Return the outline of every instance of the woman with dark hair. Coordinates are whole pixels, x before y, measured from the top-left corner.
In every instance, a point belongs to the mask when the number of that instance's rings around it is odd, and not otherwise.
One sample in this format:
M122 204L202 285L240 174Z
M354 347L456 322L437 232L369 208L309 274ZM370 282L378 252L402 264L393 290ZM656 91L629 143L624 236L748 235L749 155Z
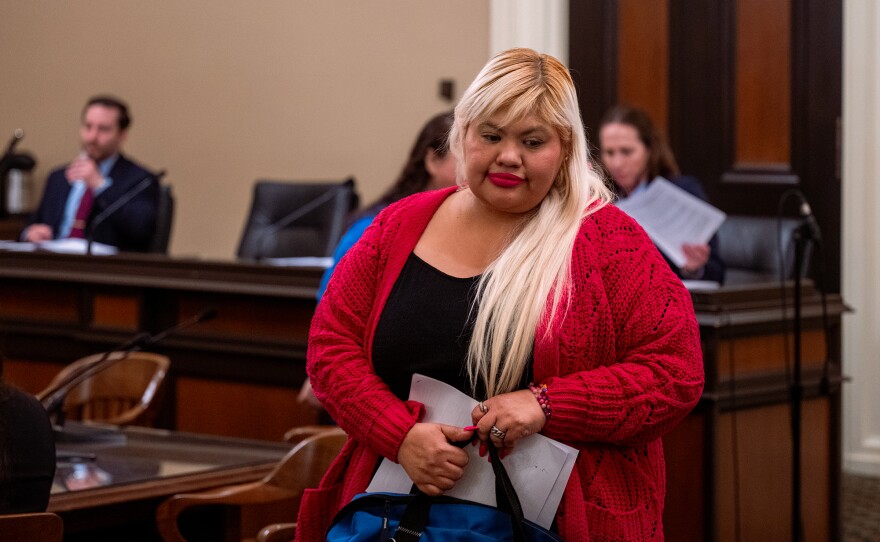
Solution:
M55 471L56 457L51 425L47 413L36 398L2 382L3 360L0 353L0 514L41 512L46 510Z
M707 198L698 180L694 177L681 175L673 153L662 134L657 130L647 112L633 107L618 105L606 112L600 124L599 139L601 160L610 177L619 198L625 198L647 188L648 184L659 178L664 178L685 191L705 201ZM713 237L708 244L685 244L682 248L686 258L685 266L679 268L666 258L673 270L681 279L699 279L723 282L725 267L718 254L717 237Z

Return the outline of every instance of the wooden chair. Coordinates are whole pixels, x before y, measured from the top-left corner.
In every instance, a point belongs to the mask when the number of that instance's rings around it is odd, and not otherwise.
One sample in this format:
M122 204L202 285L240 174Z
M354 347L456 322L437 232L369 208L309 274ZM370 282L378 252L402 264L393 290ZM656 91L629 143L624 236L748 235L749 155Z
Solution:
M295 536L296 523L276 523L265 527L258 533L256 542L285 542L292 541ZM283 438L286 442L297 443L309 437L326 431L335 429L336 425L307 425L295 427L286 432Z
M170 362L168 357L147 352L113 352L109 358L120 360L86 379L69 392L63 406L66 419L99 422L118 425L152 425L154 416L150 407L168 371ZM73 362L58 373L46 389L37 395L38 399L43 400L84 370L101 360L104 354L95 354Z
M290 443L296 444L307 438L324 432L333 430L339 428L334 425L318 425L307 425L294 427L286 432L283 437L283 440Z
M289 542L294 541L296 529L296 523L276 523L263 528L258 534L256 542Z
M53 513L35 513L0 515L0 542L61 542L63 535L63 523L60 517Z
M186 542L177 522L181 514L190 508L213 505L223 505L235 507L244 512L246 508L256 505L268 505L274 503L284 503L284 516L251 521L255 524L253 534L262 525L281 520L295 521L302 494L306 488L316 487L332 461L338 454L347 439L345 432L337 427L317 433L304 439L293 448L266 477L256 482L233 485L197 493L175 495L163 502L157 510L157 529L165 542ZM248 540L240 533L228 536L230 540ZM241 525L233 525L226 530L241 529Z

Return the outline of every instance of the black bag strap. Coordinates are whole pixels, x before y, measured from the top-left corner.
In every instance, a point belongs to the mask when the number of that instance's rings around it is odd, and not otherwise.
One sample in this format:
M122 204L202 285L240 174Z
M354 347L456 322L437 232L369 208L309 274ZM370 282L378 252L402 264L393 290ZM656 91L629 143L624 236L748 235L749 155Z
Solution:
M511 519L513 537L515 542L525 542L525 532L523 528L524 517L521 504L507 472L501 462L498 450L490 440L486 442L495 476L495 485L497 508L510 515ZM427 525L432 498L420 491L415 491L415 495L404 511L393 539L397 542L417 542Z
M495 476L496 498L497 507L501 510L508 513L511 517L513 538L515 542L525 542L525 533L523 527L524 516L521 505L514 487L501 461L498 450L489 439L486 443L491 458L491 462Z

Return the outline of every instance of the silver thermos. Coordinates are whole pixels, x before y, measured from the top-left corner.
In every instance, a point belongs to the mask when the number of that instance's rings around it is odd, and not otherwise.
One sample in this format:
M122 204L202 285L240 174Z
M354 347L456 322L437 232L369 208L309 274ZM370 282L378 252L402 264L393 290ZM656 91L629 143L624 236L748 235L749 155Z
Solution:
M32 186L30 170L19 169L14 167L8 170L6 178L5 209L7 213L12 215L25 213L30 210L31 192Z

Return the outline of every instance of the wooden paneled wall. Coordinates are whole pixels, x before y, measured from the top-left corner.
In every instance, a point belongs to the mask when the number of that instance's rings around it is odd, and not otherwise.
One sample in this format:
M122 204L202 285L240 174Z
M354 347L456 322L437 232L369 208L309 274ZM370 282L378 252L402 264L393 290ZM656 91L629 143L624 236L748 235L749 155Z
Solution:
M832 292L839 292L840 274L841 191L840 174L840 124L842 89L842 0L585 0L570 3L570 66L578 89L582 115L593 145L598 144L596 131L604 111L616 103L626 103L646 109L666 132L683 173L699 177L712 203L730 214L775 216L784 197L783 215L795 216L799 201L785 194L794 187L805 194L822 230L826 277L821 287ZM812 277L820 278L820 263L814 257Z

